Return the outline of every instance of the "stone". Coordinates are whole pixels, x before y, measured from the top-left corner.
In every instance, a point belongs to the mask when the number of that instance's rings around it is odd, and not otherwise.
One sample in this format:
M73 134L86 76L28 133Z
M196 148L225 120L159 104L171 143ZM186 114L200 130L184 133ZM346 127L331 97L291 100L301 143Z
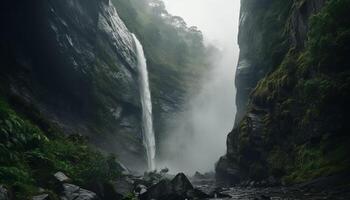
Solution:
M83 189L78 186L71 184L66 183L64 184L63 185L63 190L62 194L61 199L68 200L100 200L97 195L93 192L88 190Z
M115 192L124 196L128 195L128 194L133 192L134 186L132 181L125 177L125 178L118 179L117 181L112 182L112 186L113 186Z
M135 193L139 196L140 195L146 192L147 192L147 187L144 185L139 184L139 185L136 186L134 192Z
M6 186L0 185L0 200L9 200L10 199L9 196L9 191L4 187Z
M66 183L71 181L72 180L68 177L62 172L58 172L54 174L55 179L58 181L62 183Z
M170 181L168 180L161 180L160 182L155 185L151 186L148 190L148 191L140 195L140 200L145 200L156 199L158 200L165 199L173 194L174 194L173 189L173 187Z
M264 200L271 200L271 198L265 195L261 195L261 199Z
M255 187L255 181L251 181L249 184L249 186L253 187L254 185Z
M185 195L187 191L191 190L195 189L194 188L191 183L188 179L183 173L179 173L179 174L175 176L175 177L171 182L171 183L176 194L181 195Z
M193 177L195 179L203 179L206 177L204 175L197 171L196 171Z
M188 179L183 173L179 173L170 181L167 179L162 180L158 183L148 188L147 192L144 193L140 195L140 200L149 200L153 199L162 200L175 200L194 199L198 199L209 198L209 195L206 194L198 189L195 189L191 183Z
M192 189L194 190L187 191L186 196L187 197L190 199L203 199L210 198L211 196L198 189Z
M32 200L50 200L50 198L48 194L40 194L42 195L33 196Z

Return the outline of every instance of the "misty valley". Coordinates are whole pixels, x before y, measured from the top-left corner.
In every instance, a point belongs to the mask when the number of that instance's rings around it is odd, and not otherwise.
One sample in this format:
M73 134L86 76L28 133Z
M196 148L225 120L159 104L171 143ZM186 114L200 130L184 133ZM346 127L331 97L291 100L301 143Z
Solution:
M350 61L350 0L76 0L18 1L4 0L1 6L0 81L0 200L253 200L350 200L350 143L348 114L350 110Z

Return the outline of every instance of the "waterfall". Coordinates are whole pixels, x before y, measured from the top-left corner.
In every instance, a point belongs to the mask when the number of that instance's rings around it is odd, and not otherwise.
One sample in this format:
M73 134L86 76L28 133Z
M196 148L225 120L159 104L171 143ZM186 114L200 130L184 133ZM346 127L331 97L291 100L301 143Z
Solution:
M138 66L137 66L139 73L140 94L142 107L142 122L143 142L146 149L148 162L148 169L152 171L156 169L155 162L155 151L156 149L154 132L153 128L152 109L152 104L150 91L149 84L147 67L146 58L145 59L143 48L141 44L133 33L133 38L135 42L137 54Z

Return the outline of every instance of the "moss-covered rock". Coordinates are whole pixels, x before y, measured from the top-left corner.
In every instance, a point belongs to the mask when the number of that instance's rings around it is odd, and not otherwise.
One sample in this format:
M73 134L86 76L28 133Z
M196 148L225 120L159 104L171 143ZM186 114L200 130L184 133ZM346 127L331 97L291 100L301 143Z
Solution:
M59 191L52 176L59 170L70 176L73 182L87 188L91 188L92 184L98 182L102 183L119 179L121 171L118 164L115 159L115 156L104 156L96 149L88 145L87 141L81 136L65 136L44 131L37 126L30 120L14 111L4 99L0 99L0 185L6 185L14 196L14 199L31 199L32 196L42 193L49 194L54 199L58 199Z
M138 78L136 67L136 55L134 51L134 42L130 32L118 15L114 6L108 1L102 1L62 0L64 1L40 2L20 2L5 1L1 8L3 29L7 32L2 32L1 53L1 83L4 96L10 96L16 99L16 110L27 106L26 114L32 115L31 109L41 114L43 119L48 119L55 124L66 134L81 134L88 137L89 141L106 152L116 153L124 164L135 170L144 170L146 166L145 150L142 142L141 123L141 108L139 95Z
M248 32L252 34L240 36L240 46L243 51L240 60L246 67L239 64L237 76L238 99L238 120L235 128L228 138L228 156L234 160L233 165L239 165L243 179L261 180L273 176L289 183L303 182L308 180L343 172L349 172L349 148L347 144L350 140L347 134L349 127L346 121L349 110L347 103L349 99L349 70L345 66L349 66L349 61L343 56L349 52L345 47L349 41L349 37L347 33L350 29L349 15L347 11L350 7L350 0L308 1L294 0L281 4L277 1L268 1L263 5L256 1L248 1L242 2L242 18L247 18L241 24L241 34ZM260 25L268 22L272 12L278 17L270 22L276 25L275 29ZM284 48L276 58L274 49L278 49L281 44ZM276 38L281 38L280 42L273 43ZM276 30L284 30L274 36ZM249 13L257 13L257 18ZM254 42L258 38L261 43Z

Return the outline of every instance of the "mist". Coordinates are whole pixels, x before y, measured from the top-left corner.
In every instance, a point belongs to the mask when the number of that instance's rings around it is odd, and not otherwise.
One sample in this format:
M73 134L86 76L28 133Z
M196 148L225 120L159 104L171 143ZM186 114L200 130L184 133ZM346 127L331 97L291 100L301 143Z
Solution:
M239 53L237 42L239 16L240 0L164 0L166 6L169 13L182 17L189 26L196 26L202 31L206 45L211 45L220 50L210 58L211 69L203 79L202 84L202 88L191 96L183 112L178 114L168 121L168 137L165 141L161 141L160 147L165 158L158 161L158 168L168 167L172 173L180 172L184 172L191 175L196 171L204 173L209 172L214 170L215 162L226 152L226 138L228 133L232 130L236 111L235 104L235 95L236 91L234 84L235 74Z

